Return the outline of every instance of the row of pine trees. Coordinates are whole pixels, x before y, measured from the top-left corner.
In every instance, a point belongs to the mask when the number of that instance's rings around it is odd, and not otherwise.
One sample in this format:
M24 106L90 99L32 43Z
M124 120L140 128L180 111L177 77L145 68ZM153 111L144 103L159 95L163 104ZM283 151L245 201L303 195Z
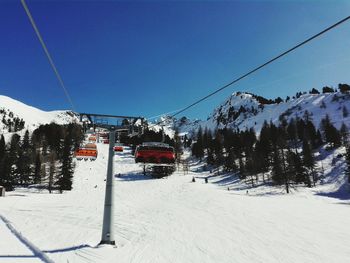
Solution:
M276 125L271 122L264 122L259 137L253 129L243 131L228 129L217 130L213 135L207 128L204 132L200 129L197 135L196 142L192 144L192 154L196 157L202 159L204 158L209 166L223 167L226 171L237 172L240 178L249 181L253 186L258 180L260 174L264 183L271 182L275 185L285 185L287 193L291 184L304 184L309 187L315 186L323 172L316 168L316 158L315 154L320 147L326 144L330 148L335 148L343 145L347 145L347 139L348 129L344 122L338 131L332 123L328 115L321 121L320 129L316 129L307 111L302 118L292 119L288 122L283 118L280 119L280 124ZM350 153L349 155L349 168L350 166Z
M84 138L81 126L76 124L60 125L52 123L46 125L42 125L31 134L27 130L22 137L16 133L12 135L10 140L6 145L3 134L0 138L0 185L4 186L7 191L11 191L17 186L26 187L30 185L34 185L41 188L47 188L50 192L57 189L61 192L72 189L72 178L74 170L73 153L76 147L78 147Z

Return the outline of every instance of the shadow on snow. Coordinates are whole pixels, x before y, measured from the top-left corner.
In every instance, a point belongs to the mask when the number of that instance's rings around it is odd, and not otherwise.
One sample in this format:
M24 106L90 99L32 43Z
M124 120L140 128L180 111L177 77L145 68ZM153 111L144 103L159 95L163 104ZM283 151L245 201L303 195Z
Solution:
M135 181L148 180L153 179L152 176L148 175L143 175L142 173L138 172L134 171L136 172L130 172L126 174L115 174L115 178L119 179L119 181Z

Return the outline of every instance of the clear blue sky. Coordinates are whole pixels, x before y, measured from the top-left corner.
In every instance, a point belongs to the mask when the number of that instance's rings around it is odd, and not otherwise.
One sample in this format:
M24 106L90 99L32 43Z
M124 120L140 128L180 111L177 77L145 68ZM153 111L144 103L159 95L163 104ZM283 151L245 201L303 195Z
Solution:
M155 2L145 1L138 2L116 1L26 1L78 111L127 115L140 115L148 117L182 108L288 48L334 23L350 14L350 1L190 1ZM300 90L308 90L314 87L321 88L325 85L335 86L339 83L350 83L350 21L344 24L286 57L202 103L183 114L192 118L206 118L215 107L234 91L249 91L270 98L291 96ZM19 1L0 1L0 94L9 96L45 110L68 109L69 105Z

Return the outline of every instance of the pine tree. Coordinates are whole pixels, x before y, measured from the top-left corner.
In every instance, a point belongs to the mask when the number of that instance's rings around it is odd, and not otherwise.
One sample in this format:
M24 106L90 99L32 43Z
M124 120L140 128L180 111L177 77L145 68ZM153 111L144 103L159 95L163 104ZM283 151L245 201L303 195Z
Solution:
M69 129L64 139L63 146L63 148L61 160L61 165L58 174L58 178L56 183L61 193L65 190L71 190L72 188L72 178L74 170L73 162L72 147L72 139L71 134Z
M203 139L203 135L202 128L200 127L197 134L197 143L196 141L197 147L197 157L200 158L201 161L204 156L204 150Z
M306 133L305 132L305 127L306 125L303 119L298 119L297 122L297 132L299 140L303 140Z
M40 171L40 175L41 181L45 181L47 178L46 179L47 175L46 169L46 165L47 164L43 163L41 165Z
M261 166L261 170L260 170L263 174L263 179L265 182L264 174L270 170L271 163L272 149L272 144L270 136L270 127L266 121L265 121L261 130L259 140L256 145L256 150L258 154L260 160Z
M225 159L225 167L226 171L233 171L237 169L237 167L235 161L235 157L234 153L232 149L231 148L228 152L228 154L226 158Z
M284 180L283 171L282 165L281 167L282 160L280 157L277 147L275 150L274 148L272 159L272 180L275 184L279 185L283 184Z
M350 184L350 146L346 147L346 164L345 175L347 176L348 184Z
M348 117L348 111L346 107L347 106L343 106L342 110L343 114L344 119L345 118Z
M221 131L216 131L215 136L215 138L213 142L213 147L215 155L215 161L216 165L222 165L223 163L224 158L223 157L223 137L220 132Z
M340 146L341 142L341 139L340 134L336 128L335 128L331 122L329 117L328 114L327 114L325 118L321 120L321 125L324 132L325 139L327 143L330 143L332 147L336 147Z
M6 148L4 137L5 136L1 135L0 142L0 160L4 157Z
M8 151L5 152L5 155L3 159L2 169L3 175L2 174L3 180L3 187L4 185L7 191L11 191L14 189L14 185L16 182L16 175L17 177L16 170L16 166L15 166L18 156L18 152L20 139L20 135L14 134L11 138L10 145Z
M28 130L27 130L24 135L23 140L19 148L18 155L17 163L16 163L19 182L22 185L27 185L30 183L31 167L32 160L31 155L32 155L31 151L31 147L29 138L29 134Z
M349 134L348 128L345 124L344 122L343 122L340 129L340 133L341 137L342 145L347 146L348 142L348 132Z
M49 174L48 187L49 193L51 193L53 189L53 187L55 183L54 178L55 178L56 168L56 154L55 152L51 152L49 158L50 161L49 166Z
M304 166L308 169L309 173L306 179L307 179L305 183L309 186L307 187L311 187L310 178L310 174L313 180L313 183L314 187L316 182L317 181L315 168L315 159L311 149L311 147L308 141L304 140L303 143L303 160Z
M182 144L179 134L180 133L176 130L175 132L174 139L175 142L174 147L176 157L176 161L179 163L180 162L182 153L183 153L182 148Z
M10 144L9 153L9 157L10 173L11 179L13 182L18 184L19 178L18 170L17 168L18 160L22 154L22 152L20 148L20 137L18 134L14 134L11 139Z
M312 121L307 121L305 124L305 128L304 130L305 134L305 138L310 142L313 149L315 149L317 146L317 134L316 129Z
M1 135L0 142L0 185L3 185L5 181L5 165L4 161L6 152L6 147L4 137L5 136Z
M244 163L242 158L239 158L239 175L240 179L245 179L247 174L246 175L246 171Z
M305 183L307 180L307 176L306 171L299 154L297 152L297 154L293 152L289 151L288 154L287 162L288 164L289 178L292 179L297 183Z
M321 133L319 129L317 130L316 139L316 143L315 147L320 147L323 143L323 141Z
M34 184L40 184L41 182L41 162L41 155L39 151L37 151L35 157L34 169L33 180Z

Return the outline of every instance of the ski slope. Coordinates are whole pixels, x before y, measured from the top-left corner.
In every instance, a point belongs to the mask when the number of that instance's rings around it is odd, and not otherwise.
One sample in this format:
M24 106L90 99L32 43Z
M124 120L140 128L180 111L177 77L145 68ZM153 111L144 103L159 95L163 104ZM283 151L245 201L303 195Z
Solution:
M9 116L9 112L11 112L15 115L12 117L16 117L25 120L24 129L16 133L22 136L24 135L25 130L33 131L41 125L53 123L60 124L66 124L80 121L77 117L73 112L65 110L48 111L44 111L34 107L25 104L21 102L6 96L0 95L0 110L6 110L6 119L11 119ZM14 133L8 131L7 127L2 123L1 119L0 120L0 132L4 135L5 141L9 141L11 137ZM5 116L0 113L0 118L2 118Z
M121 174L115 177L115 207L114 224L116 247L106 245L98 246L101 236L101 230L108 145L98 144L99 156L95 162L77 162L72 191L61 194L50 194L33 190L19 189L0 199L0 215L4 216L18 233L38 249L37 257L32 257L33 252L5 226L4 222L0 222L0 262L49 262L40 257L40 252L54 262L150 262L154 263L167 262L272 262L319 262L347 262L350 257L350 205L348 200L341 200L317 196L310 194L248 195L241 191L228 191L214 183L214 177L205 185L203 178L207 174L193 171L186 175L180 171L167 178L161 179L153 179L142 175L142 169L135 163L129 150L114 156L115 174ZM196 183L191 182L192 176L197 176Z

